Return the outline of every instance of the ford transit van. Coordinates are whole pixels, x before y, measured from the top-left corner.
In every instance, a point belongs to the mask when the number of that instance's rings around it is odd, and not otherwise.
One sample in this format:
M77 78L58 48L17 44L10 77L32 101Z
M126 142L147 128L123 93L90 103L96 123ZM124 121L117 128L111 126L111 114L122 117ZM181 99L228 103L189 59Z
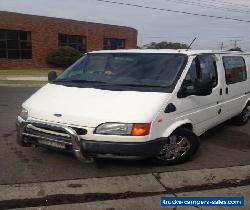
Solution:
M113 51L100 51L88 53L67 69L58 77L53 71L48 74L49 83L39 90L23 103L17 122L17 142L22 146L34 145L73 152L79 160L87 160L91 158L152 158L162 164L176 164L189 159L199 149L199 136L211 128L229 119L237 125L243 125L247 123L250 115L250 56L246 53L222 51L168 50L117 50Z

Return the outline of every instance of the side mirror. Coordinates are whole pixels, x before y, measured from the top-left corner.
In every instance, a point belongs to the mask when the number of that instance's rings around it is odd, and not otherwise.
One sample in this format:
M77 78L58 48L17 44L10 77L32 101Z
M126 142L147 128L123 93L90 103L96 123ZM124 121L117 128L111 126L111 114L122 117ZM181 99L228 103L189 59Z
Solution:
M206 96L211 94L212 92L213 86L213 82L211 78L209 77L202 79L197 79L194 85L194 87L196 94L194 95L201 96Z
M48 81L50 82L54 81L57 77L57 73L54 71L50 71L48 74Z

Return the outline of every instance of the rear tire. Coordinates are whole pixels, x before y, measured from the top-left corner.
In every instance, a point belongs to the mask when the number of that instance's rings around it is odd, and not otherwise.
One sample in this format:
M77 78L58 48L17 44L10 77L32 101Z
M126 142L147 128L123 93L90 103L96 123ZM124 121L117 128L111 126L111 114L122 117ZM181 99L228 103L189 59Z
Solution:
M241 113L237 116L232 119L232 123L235 125L237 125L241 126L247 124L248 121L250 116L250 103L248 103Z
M173 132L170 137L166 138L164 138L164 143L161 150L159 155L155 158L156 163L163 165L169 165L178 164L186 161L192 157L197 151L199 147L199 139L191 130L184 128L178 128L177 130Z

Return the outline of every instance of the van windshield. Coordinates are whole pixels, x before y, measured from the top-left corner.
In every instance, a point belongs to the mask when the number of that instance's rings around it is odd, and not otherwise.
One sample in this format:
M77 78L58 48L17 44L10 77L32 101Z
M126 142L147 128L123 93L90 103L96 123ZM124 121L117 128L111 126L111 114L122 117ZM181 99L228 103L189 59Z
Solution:
M149 89L158 90L166 90L162 92L172 91L187 61L187 55L182 54L156 53L89 53L67 69L66 69L64 73L57 78L54 82L56 84L61 84L70 86L85 87L93 87L98 88L126 90L127 89L145 90Z

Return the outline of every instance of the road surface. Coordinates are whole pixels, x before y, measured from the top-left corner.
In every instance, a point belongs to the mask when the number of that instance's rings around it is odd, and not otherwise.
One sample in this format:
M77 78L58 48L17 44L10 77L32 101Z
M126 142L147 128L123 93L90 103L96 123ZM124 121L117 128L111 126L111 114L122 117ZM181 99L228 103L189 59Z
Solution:
M240 127L231 126L230 123L225 123L215 128L204 134L201 138L201 146L199 152L188 162L183 164L172 166L158 166L154 165L148 161L130 161L108 160L99 160L95 163L87 164L79 162L76 158L70 155L41 148L23 148L17 145L15 139L16 132L15 127L16 117L20 109L21 103L37 90L37 88L13 87L0 87L0 178L0 184L27 183L60 180L100 177L107 177L123 175L142 174L156 172L210 168L222 168L231 166L250 165L250 121L246 126Z

